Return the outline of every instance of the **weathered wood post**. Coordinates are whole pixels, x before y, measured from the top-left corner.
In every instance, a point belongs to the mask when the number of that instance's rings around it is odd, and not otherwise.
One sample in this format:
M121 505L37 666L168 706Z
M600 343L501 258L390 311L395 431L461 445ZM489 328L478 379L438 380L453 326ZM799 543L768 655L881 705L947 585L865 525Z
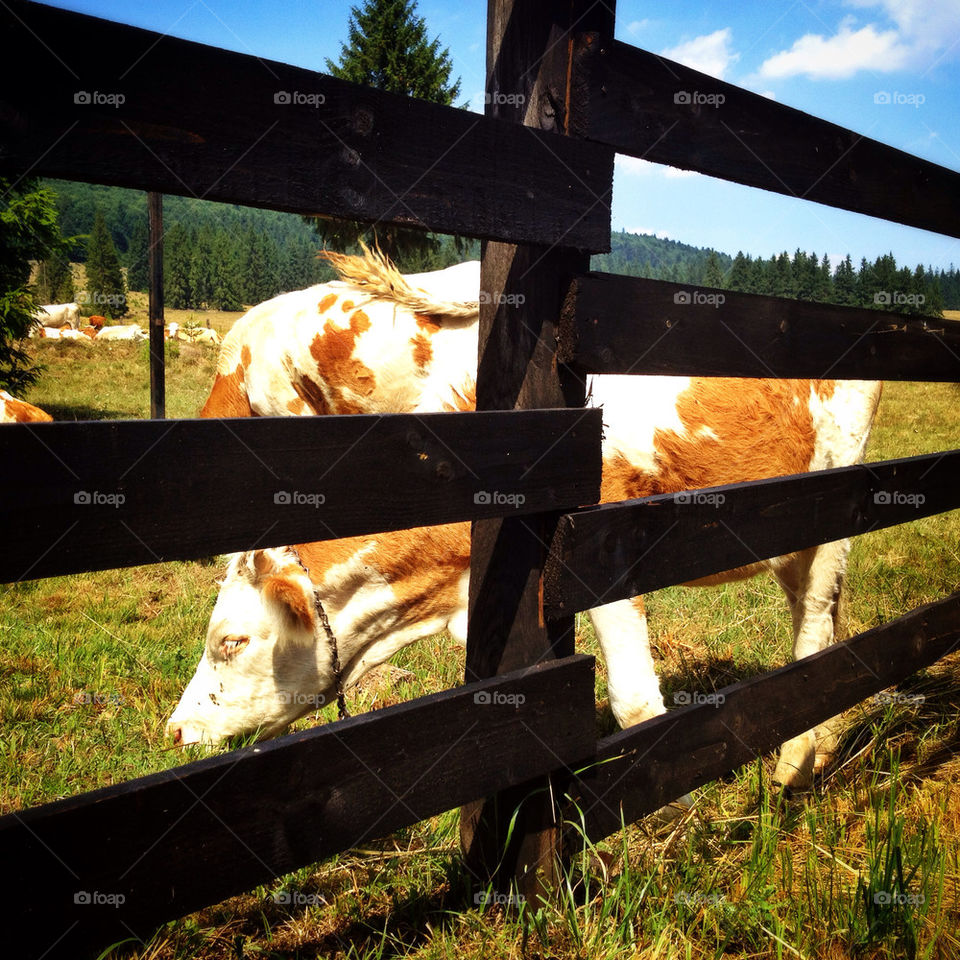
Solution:
M565 284L572 273L589 269L589 255L561 245L550 247L489 242L483 244L477 410L584 405L584 383L557 364L557 331ZM576 58L598 55L601 38L613 36L613 5L577 0L561 4L548 0L489 0L487 34L487 115L569 135L580 96L573 74ZM532 517L475 521L473 525L466 674L468 682L574 652L574 617L545 621L542 614L542 567L556 523L556 515L542 514ZM559 784L539 780L462 809L461 838L466 864L480 886L490 883L502 894L515 882L518 895L534 901L556 877L559 847ZM610 151L606 190L595 199L609 210L613 155ZM510 822L519 805L519 812L507 845Z
M150 419L165 419L164 315L163 282L163 232L162 193L149 191L147 195L149 226L149 299L148 314L150 369Z

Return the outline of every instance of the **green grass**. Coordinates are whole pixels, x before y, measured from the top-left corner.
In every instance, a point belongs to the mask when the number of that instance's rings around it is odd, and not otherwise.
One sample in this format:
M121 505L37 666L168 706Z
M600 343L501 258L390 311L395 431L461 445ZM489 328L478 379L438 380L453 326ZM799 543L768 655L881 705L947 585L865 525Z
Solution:
M840 755L812 796L789 798L770 790L771 757L699 790L694 810L670 828L641 822L574 857L553 901L511 911L474 904L460 864L456 810L300 871L162 928L150 944L129 948L124 955L148 958L330 957L347 958L692 958L960 958L960 657L953 656L902 685L898 702L871 700L846 713ZM1 587L0 810L7 812L180 764L192 755L168 749L161 728L195 666L216 592L219 564L162 564ZM648 597L651 634L665 690L711 690L789 660L791 636L786 606L772 579L756 579L713 589L666 589ZM855 542L849 573L850 631L866 629L954 590L960 580L960 516L954 513L872 533ZM148 410L146 349L143 345L36 343L48 371L28 398L62 417L143 417ZM957 447L959 389L946 385L889 384L868 454L874 460ZM414 674L375 675L347 697L356 712L458 685L463 671L463 652L441 635L402 651L392 662ZM194 416L212 382L216 351L205 346L168 345L168 410L172 416ZM578 647L598 653L589 623L581 617ZM335 717L331 708L298 722L299 728ZM608 709L599 707L598 729L613 729ZM605 671L598 661L598 698L605 697Z

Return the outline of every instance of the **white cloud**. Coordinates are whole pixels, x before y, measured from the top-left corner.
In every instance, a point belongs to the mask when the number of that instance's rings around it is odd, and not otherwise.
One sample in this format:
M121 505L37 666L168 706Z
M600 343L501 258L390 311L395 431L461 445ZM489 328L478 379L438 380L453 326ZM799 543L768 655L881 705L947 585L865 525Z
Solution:
M960 34L960 4L955 0L846 0L847 6L863 9L880 8L896 26L898 30L911 47L917 61L914 65L921 66L924 55L950 48Z
M732 33L730 28L723 28L710 34L697 37L662 52L665 57L722 80L728 67L739 59L740 54L731 52L730 45Z
M791 49L772 56L761 65L759 73L763 78L776 79L804 75L814 79L845 79L864 69L880 72L888 72L901 69L909 59L909 51L895 30L878 31L872 24L855 31L847 19L834 36L827 38L819 34L808 34L795 41Z
M632 21L626 28L628 33L635 36L642 32L650 23L650 19L646 19Z

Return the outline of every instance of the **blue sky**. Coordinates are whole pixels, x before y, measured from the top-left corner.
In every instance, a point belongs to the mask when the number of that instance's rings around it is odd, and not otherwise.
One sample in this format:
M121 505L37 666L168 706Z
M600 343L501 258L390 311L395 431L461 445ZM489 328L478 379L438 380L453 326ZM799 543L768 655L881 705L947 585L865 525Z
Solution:
M620 0L617 5L617 37L956 170L960 165L960 0L741 0L737 3L682 0ZM613 228L657 234L700 246L763 255L797 247L837 257L849 252L857 262L892 250L900 264L960 265L960 240L953 239L628 158L617 158L613 210ZM336 58L346 34L350 3L327 0L151 0L72 0L55 5L321 71L326 57ZM456 75L462 78L462 98L481 110L484 81L485 0L419 0L418 12L450 51ZM875 103L876 94L888 94L889 103Z

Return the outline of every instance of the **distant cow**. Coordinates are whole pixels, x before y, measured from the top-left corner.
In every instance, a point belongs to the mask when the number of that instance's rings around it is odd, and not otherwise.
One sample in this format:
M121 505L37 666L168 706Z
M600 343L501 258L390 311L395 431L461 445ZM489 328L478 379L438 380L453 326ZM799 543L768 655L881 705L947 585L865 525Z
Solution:
M139 341L146 338L146 334L138 324L129 324L125 325L105 326L97 333L96 340L101 341L123 340L130 341Z
M470 524L460 523L246 552L232 558L210 621L204 654L167 727L176 742L216 741L240 733L275 734L317 704L331 701L336 687L331 648L317 624L313 592L322 600L338 643L343 685L348 685L406 645L445 628L462 641L466 635ZM214 385L203 415L225 416L469 409L474 404L473 379L476 375L479 263L467 264L418 278L404 278L376 258L338 258L334 260L345 280L276 298L251 310L224 339ZM674 377L598 376L592 380L592 402L604 410L602 502L610 502L851 464L861 459L879 399L881 385L864 381L758 380ZM792 612L795 658L814 653L832 642L850 541L844 540L753 564L699 581L704 586L771 572L781 584ZM607 666L610 705L622 727L665 712L649 644L642 598L602 604L589 611ZM832 745L826 738L818 757L813 730L785 743L775 777L785 784L808 785L816 762L825 762ZM436 293L454 275L450 301L437 302ZM461 297L474 297L470 312Z
M77 329L79 325L80 309L79 304L74 302L65 304L54 304L42 306L34 318L39 326L60 328L67 323L72 329Z
M31 404L13 397L8 391L0 390L0 423L27 422L39 422L52 421L53 417L41 409Z

